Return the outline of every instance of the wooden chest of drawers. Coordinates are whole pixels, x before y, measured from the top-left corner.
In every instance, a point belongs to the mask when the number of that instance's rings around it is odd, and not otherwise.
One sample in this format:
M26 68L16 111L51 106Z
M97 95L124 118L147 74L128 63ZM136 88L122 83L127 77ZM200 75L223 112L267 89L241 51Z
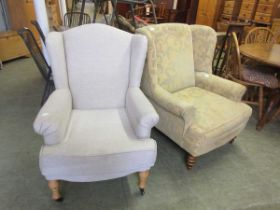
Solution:
M276 37L277 41L277 43L279 43L280 45L280 18L276 19L277 18L273 19L272 24L271 30L272 30Z
M241 0L225 0L224 5L224 6L221 16L221 20L236 20L240 9L241 4Z
M272 18L279 17L280 17L280 1L278 0L259 0L257 7L256 12L254 19L255 22L258 23L262 23L267 24L271 23L272 19Z
M246 21L248 21L252 20L255 13L255 10L257 5L257 1L255 0L243 0L241 6L241 8L239 14L238 19Z
M0 32L0 58L2 61L6 61L9 60L23 56L29 55L29 52L24 43L16 31L9 31L7 32Z

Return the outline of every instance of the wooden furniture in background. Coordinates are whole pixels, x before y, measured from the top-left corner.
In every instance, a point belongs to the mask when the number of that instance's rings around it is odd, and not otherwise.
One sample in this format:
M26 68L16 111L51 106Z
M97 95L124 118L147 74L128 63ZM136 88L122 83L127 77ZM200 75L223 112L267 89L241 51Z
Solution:
M275 65L280 67L280 60L278 59L280 55L280 44L279 46L272 44L246 44L239 47L236 35L235 33L232 33L231 41L229 45L227 64L227 70L225 76L226 77L244 85L248 88L246 93L244 97L244 102L249 104L258 106L258 119L259 117L257 128L258 129L264 115L263 113L264 107L264 89L266 88L269 90L277 90L279 87L279 80L269 71L267 67L255 66L251 67L249 66L241 65L240 53L245 56L252 59L262 62L262 63L275 66Z
M195 24L196 20L196 16L198 8L198 5L199 1L197 0L191 0L187 13L186 22L188 24Z
M246 36L245 40L245 44L258 43L274 43L276 42L275 37L273 31L266 27L256 27L251 30L250 30Z
M58 0L46 0L47 14L48 12L49 23L50 27L56 26L63 25L60 12L59 5L59 4Z
M247 22L252 20L254 16L257 4L257 0L242 0L242 2L238 18L239 20Z
M217 26L216 30L220 32L226 32L228 28L230 23L237 20L240 9L241 3L242 0L225 0L223 5L223 9L218 22L217 21Z
M276 67L276 68L280 68L280 44L267 44L269 43L264 44L258 43L254 43L256 44L245 44L240 46L240 52L245 56L265 64Z
M6 32L0 32L0 58L2 61L6 61L20 57L28 55L29 53L21 39L18 35L16 31L8 31Z
M38 44L41 45L39 35L35 27L31 24L31 20L35 20L36 19L34 7L33 0L6 0L7 4L8 12L10 23L10 27L11 31L3 32L0 33L0 46L1 44L0 53L0 60L5 61L19 57L29 55L29 53L21 39L17 34L16 30L21 28L26 27L30 28L33 33Z
M257 61L276 68L273 68L273 72L280 72L280 44L262 44L256 43L258 44L248 44L242 45L240 46L240 50L241 54ZM268 99L268 104L267 108L260 119L257 126L257 130L259 130L263 128L265 124L271 121L278 113L274 114L273 111L276 106L279 105L280 97L279 90L277 93L277 88L275 88L274 95ZM279 87L280 82L278 79L278 91L280 87L280 85ZM267 68L263 70L268 70ZM266 84L272 84L270 83L266 82L268 83Z
M85 13L77 12L67 12L64 16L64 26L70 28L85 24L87 24L91 23L91 19L89 15Z
M196 24L207 25L213 28L216 28L216 23L220 15L223 1L221 0L200 0L199 2L196 19Z
M273 18L272 25L271 29L275 35L276 41L276 42L280 44L280 18L275 18L274 20Z
M23 28L17 31L18 33L21 37L29 51L42 76L45 80L46 82L43 94L41 101L41 107L45 102L49 96L54 90L55 89L54 84L52 77L52 72L51 68L48 64L39 46L36 41L32 32L27 28Z
M220 19L223 20L227 20L229 21L236 20L238 16L240 9L241 4L241 0L225 0L223 10Z
M270 25L272 21L272 18L275 18L280 17L280 0L259 0L256 11L254 19L254 23L255 22L259 24L266 24Z

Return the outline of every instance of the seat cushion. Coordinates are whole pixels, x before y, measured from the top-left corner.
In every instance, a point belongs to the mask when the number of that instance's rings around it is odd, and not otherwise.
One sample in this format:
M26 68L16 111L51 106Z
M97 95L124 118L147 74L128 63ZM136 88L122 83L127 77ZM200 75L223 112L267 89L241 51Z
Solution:
M184 133L185 145L188 150L192 155L197 156L207 152L222 145L237 135L243 129L251 115L251 108L247 105L243 103L232 101L226 98L216 94L197 87L191 87L175 93L175 95L189 103L193 104L196 110L194 118L192 123L188 129Z
M259 84L272 89L279 88L279 81L275 75L274 76L274 71L268 67L260 66L256 66L252 67L248 66L243 66L243 76L245 81L250 82L257 84Z
M127 117L125 109L101 109L99 110L73 110L69 127L65 139L61 144L52 146L43 146L40 155L40 166L42 173L48 180L55 179L59 179L71 181L95 181L115 178L127 175L134 172L147 170L154 165L156 157L156 144L154 140L150 139L137 139Z

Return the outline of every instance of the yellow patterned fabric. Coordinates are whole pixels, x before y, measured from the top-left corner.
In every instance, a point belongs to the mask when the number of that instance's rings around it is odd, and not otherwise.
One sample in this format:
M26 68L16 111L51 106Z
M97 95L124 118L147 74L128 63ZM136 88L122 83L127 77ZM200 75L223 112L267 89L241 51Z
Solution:
M217 37L216 33L212 28L199 25L191 25L189 26L192 32L192 39L193 49L194 64L194 68L196 72L203 72L212 73L212 62L214 54L215 46L216 48Z
M162 24L149 26L139 29L135 32L145 35L148 39L148 53L141 83L141 88L153 104L160 117L160 120L156 127L181 147L194 156L198 156L206 153L227 143L244 129L251 114L251 108L240 101L246 89L244 86L222 78L212 75L212 61L217 37L215 32L210 27L197 25L189 26L185 24L173 24Z
M230 81L226 79L210 74L202 72L196 72L195 77L196 82L196 86L214 93L218 94L234 101L236 101L240 102L242 97L244 94L246 90L245 86L242 85L238 83Z
M190 29L187 25L181 24L162 24L158 25L153 25L142 28L137 30L137 33L143 33L147 36L149 41L153 46L149 48L149 52L152 56L155 62L156 68L155 67L157 78L157 83L162 87L168 91L171 92L177 91L188 87L194 86L194 62L193 58L192 37L192 33Z
M188 131L190 131L197 135L205 133L211 132L216 129L221 129L222 132L226 132L222 130L224 126L229 127L235 126L236 121L242 122L244 118L248 118L251 113L251 108L244 104L230 100L222 96L197 87L192 87L173 93L176 97L191 104L195 107L195 113L194 117L193 122ZM225 125L228 124L228 126Z

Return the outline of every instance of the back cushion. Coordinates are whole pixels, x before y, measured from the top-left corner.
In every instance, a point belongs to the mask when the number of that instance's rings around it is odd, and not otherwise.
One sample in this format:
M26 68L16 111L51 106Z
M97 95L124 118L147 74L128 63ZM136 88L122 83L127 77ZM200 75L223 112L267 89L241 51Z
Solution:
M128 86L129 78L131 42L132 35L112 27L100 24L88 24L68 30L63 33L67 67L68 73L69 86L72 94L74 109L81 109L106 108L112 108L123 107L125 103L125 97Z
M194 75L194 63L193 58L192 35L188 25L182 24L176 24L160 24L155 26L151 26L150 28L153 39L154 48L156 55L157 72L158 80L159 85L170 92L175 92L185 88L194 86L195 82Z

